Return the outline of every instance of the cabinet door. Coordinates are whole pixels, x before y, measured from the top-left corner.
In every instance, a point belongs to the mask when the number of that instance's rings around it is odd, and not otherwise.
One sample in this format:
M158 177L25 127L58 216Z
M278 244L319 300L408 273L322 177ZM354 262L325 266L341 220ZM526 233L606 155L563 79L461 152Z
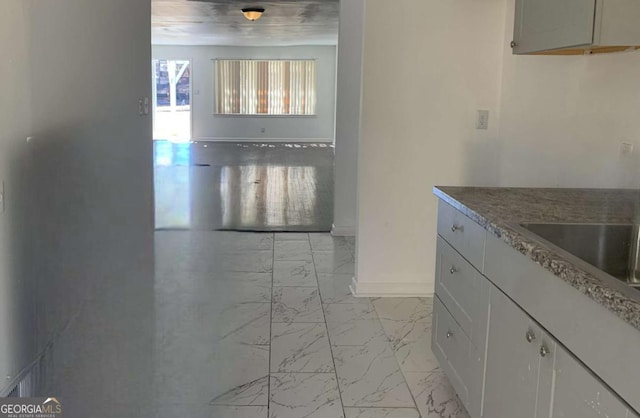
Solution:
M521 54L532 52L573 47L592 44L594 40L594 28L596 4L596 0L516 0L516 5L514 35L514 53Z
M470 341L438 297L434 297L433 321L432 338L432 349L442 368L447 375L453 387L464 405L468 408L469 398L469 385L471 374L473 370L469 352Z
M488 418L505 418L509 417L526 418L535 418L535 412L540 358L538 348L542 333L539 327L514 303L496 288L492 286L490 300L490 313L487 352L484 410L483 417Z
M578 418L627 417L627 406L615 395L595 376L585 367L562 347L557 346L555 352L555 359L552 403L549 418ZM547 405L540 405L541 410L546 410Z

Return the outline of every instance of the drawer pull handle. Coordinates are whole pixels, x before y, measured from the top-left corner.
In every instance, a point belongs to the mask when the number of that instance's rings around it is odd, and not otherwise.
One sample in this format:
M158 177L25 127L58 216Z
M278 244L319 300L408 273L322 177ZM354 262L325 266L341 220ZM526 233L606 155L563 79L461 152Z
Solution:
M450 271L451 276L452 275L456 273L458 271L455 266L452 266L449 271Z
M542 344L540 347L540 356L542 357L546 357L550 352L548 348L545 344Z
M455 224L453 224L451 228L451 231L454 232L455 232L459 230L459 226Z
M452 333L449 329L449 331L447 331L446 338L448 339L452 337L453 335L453 331Z
M526 339L528 343L529 343L533 342L536 338L535 334L530 330L526 332Z

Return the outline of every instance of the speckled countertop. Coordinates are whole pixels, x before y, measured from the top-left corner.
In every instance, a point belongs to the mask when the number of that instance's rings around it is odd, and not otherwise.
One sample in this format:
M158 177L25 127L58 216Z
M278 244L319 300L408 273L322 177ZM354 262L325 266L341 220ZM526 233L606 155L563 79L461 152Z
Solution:
M640 291L629 288L616 281L591 272L570 259L564 257L534 234L520 227L521 223L596 223L631 224L640 217L640 191L632 190L598 189L548 189L526 188L434 187L434 194L459 210L482 226L488 231L612 312L640 331Z

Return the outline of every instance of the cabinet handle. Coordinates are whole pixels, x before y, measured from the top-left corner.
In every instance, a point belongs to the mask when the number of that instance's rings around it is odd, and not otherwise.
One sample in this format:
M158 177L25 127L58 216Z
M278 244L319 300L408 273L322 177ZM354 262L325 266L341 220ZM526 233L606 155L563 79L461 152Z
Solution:
M528 343L529 343L533 342L536 338L535 334L530 330L529 329L526 333L526 339Z
M459 226L455 224L453 224L451 228L452 233L453 232L456 232L459 228Z
M451 275L455 274L458 271L455 266L452 266L450 270L449 270Z
M447 340L448 339L452 337L453 336L453 332L452 332L449 330L446 335Z
M540 347L540 356L542 357L546 357L550 352L546 345L544 344L543 343Z
M512 40L510 44L511 48L514 48L518 46L518 43L514 40L513 42Z

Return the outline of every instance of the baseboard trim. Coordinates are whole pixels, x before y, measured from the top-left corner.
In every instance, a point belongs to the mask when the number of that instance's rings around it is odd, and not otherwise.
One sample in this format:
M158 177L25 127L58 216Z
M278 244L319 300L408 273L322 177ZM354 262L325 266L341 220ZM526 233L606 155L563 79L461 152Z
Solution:
M350 286L350 290L355 297L432 297L434 294L433 286L427 284L415 283L368 283L358 282L355 277L354 277Z
M354 237L356 234L356 228L351 226L338 226L334 225L332 225L331 234L332 236L341 237Z
M278 143L320 143L333 144L333 139L329 138L243 138L221 137L195 137L191 140L198 142L236 142L259 143L271 143L269 142Z

